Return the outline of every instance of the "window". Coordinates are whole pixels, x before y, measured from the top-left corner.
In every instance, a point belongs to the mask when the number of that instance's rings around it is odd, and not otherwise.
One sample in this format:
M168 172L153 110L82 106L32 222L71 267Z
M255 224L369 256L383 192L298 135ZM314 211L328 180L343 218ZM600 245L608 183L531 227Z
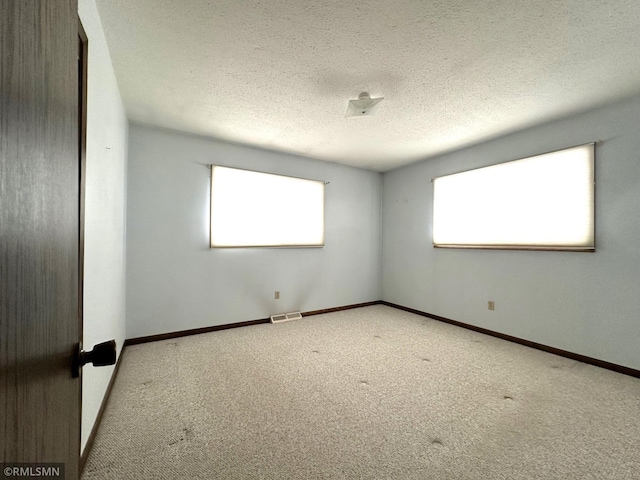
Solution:
M319 247L324 245L324 182L218 166L211 166L211 247L260 247L307 246Z
M460 173L434 179L433 232L434 247L561 250L594 251L594 143Z

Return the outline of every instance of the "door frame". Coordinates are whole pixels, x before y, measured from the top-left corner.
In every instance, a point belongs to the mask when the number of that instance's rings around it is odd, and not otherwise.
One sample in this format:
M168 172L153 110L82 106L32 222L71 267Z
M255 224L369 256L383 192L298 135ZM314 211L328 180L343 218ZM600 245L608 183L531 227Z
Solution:
M85 216L86 170L87 130L88 52L89 44L86 32L78 15L78 134L79 178L79 223L78 254L78 318L79 344L78 351L83 350L83 317L84 305L83 298L84 276ZM81 477L87 457L82 455L82 410L83 382L82 369L80 369L79 408L79 434L78 457L78 471Z

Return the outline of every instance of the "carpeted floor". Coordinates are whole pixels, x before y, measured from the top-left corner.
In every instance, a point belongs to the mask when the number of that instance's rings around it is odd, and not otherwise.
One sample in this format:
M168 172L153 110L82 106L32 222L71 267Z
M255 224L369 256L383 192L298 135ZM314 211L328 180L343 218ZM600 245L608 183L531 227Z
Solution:
M278 325L265 324L128 347L84 472L83 479L457 479L581 479L640 479L640 380L380 305L310 317Z

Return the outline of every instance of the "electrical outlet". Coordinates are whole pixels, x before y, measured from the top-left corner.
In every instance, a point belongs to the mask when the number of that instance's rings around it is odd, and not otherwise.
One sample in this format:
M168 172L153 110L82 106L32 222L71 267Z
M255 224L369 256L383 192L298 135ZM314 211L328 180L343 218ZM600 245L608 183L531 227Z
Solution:
M490 300L489 302L488 300L488 310L492 310L491 311L495 310L495 302Z
M274 298L277 299L275 300L280 299L280 291L275 291Z

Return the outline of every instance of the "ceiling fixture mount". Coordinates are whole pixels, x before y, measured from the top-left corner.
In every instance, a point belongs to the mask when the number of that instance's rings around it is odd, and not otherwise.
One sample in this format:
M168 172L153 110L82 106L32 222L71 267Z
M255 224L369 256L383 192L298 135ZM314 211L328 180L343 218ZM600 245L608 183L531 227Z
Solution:
M357 100L349 100L348 108L345 117L357 117L370 116L374 115L378 105L385 97L372 98L368 92L361 92Z

